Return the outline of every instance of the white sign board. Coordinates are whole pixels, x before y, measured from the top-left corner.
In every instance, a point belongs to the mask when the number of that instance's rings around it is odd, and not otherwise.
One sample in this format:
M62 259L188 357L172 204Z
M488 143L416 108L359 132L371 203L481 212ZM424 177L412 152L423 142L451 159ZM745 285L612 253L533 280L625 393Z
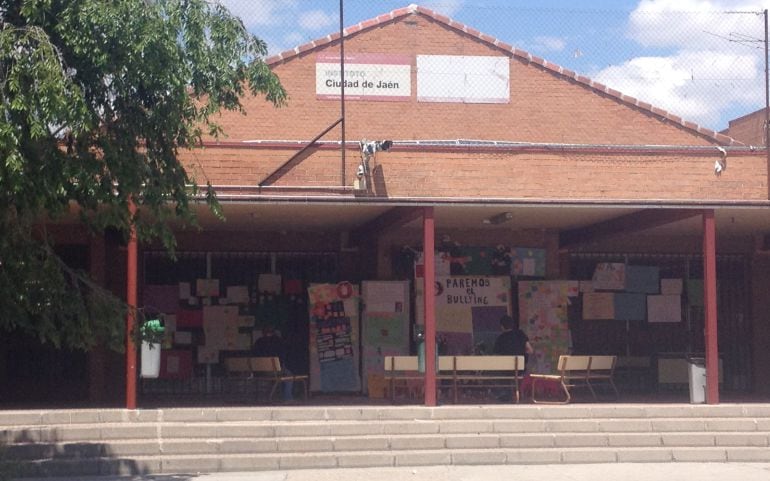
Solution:
M416 60L417 74L417 101L422 102L490 103L510 103L510 64L508 56L461 56L439 55L418 55Z
M345 91L345 100L406 101L411 100L411 69L412 63L411 56L392 54L346 54L344 75ZM318 99L329 100L338 100L341 95L342 81L340 55L324 53L317 56L316 61L316 93Z

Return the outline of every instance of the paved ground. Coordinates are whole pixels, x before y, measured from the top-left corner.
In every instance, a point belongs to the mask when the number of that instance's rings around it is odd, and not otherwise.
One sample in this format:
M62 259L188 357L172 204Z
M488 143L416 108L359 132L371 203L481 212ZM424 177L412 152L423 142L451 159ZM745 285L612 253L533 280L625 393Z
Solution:
M324 469L235 473L194 474L186 475L153 475L126 477L46 478L46 481L340 481L487 481L497 480L538 481L548 480L557 481L731 481L768 481L770 477L770 463L619 463L615 464L544 465L466 466L446 466L399 468ZM33 481L31 477L22 481Z

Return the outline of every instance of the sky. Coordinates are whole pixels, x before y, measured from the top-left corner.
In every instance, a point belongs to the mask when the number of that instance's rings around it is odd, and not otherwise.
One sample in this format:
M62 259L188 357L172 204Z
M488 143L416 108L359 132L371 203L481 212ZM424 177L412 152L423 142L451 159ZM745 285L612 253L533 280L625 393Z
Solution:
M770 6L769 0L426 0L344 0L343 24L349 26L412 3L432 9L510 44L694 122L715 130L727 128L728 121L764 107L765 97L764 16L760 13ZM267 42L271 55L337 31L339 27L339 0L219 0L235 14L241 17L250 31Z

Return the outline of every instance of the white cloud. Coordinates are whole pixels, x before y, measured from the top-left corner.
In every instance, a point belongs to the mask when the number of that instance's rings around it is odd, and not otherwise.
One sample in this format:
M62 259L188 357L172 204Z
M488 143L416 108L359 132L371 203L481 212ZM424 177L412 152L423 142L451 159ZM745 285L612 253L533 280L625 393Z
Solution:
M636 43L660 53L632 58L619 65L611 65L590 75L597 81L689 120L716 129L725 127L728 119L723 118L724 112L737 109L746 113L762 107L764 98L763 81L763 16L745 12L758 12L770 4L770 0L762 2L715 0L642 0L631 14L628 21L626 35Z
M428 1L420 4L425 6L425 7L447 16L452 16L462 9L466 0L437 0L435 1Z
M564 50L567 41L563 38L547 36L535 36L532 50L537 51L546 51L555 52Z
M647 47L705 48L718 47L732 41L750 39L761 41L764 37L764 24L762 15L751 15L745 12L759 12L770 5L770 1L763 2L696 0L642 0L637 7L630 15L627 35L640 44Z
M338 16L333 13L328 13L321 10L313 10L311 11L303 12L299 17L299 25L306 30L324 30L338 23Z
M594 79L624 93L669 111L686 119L712 127L720 121L720 112L734 104L741 104L750 108L760 104L763 92L750 87L758 84L759 67L754 56L737 56L706 50L685 52L665 57L637 57L622 64L606 68L595 75ZM735 79L735 71L750 73L754 76Z

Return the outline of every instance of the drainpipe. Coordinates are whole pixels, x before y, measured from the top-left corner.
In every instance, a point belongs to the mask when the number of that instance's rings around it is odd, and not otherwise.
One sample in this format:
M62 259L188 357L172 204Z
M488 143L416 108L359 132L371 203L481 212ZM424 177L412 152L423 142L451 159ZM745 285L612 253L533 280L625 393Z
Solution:
M137 380L136 376L137 350L132 335L136 321L137 297L137 266L138 250L136 232L133 222L136 211L136 206L131 198L129 201L130 225L127 249L126 300L128 308L126 318L126 409L136 409L136 401L137 397L136 388Z
M434 207L425 207L423 215L423 232L424 286L425 344L425 362L424 395L425 405L429 407L436 406L436 330L435 307L435 256L434 252L435 234Z
M703 217L703 246L704 280L705 326L706 389L706 403L711 404L719 404L719 379L718 375L719 363L717 331L717 324L716 253L716 238L714 209L704 211Z

